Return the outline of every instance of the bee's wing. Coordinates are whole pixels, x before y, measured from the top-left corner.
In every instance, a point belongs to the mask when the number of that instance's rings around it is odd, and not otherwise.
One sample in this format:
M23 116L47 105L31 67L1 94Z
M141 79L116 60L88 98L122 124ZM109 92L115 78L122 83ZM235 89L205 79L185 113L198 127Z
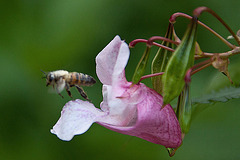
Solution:
M65 80L61 78L56 84L56 90L58 93L62 92L65 87L66 83L65 85Z
M54 87L49 87L49 92L52 93L61 93L63 90L65 86L65 80L61 78L61 79L57 81L59 82L57 82L52 86Z
M48 87L48 92L51 93L56 93L56 89L53 87Z

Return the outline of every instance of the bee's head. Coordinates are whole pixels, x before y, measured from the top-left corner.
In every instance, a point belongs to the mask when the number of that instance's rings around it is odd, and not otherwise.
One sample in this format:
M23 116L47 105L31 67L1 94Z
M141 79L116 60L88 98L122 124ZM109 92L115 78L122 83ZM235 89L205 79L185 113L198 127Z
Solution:
M53 72L51 72L47 73L42 70L41 70L44 74L45 76L41 78L46 78L46 86L51 85L52 85L52 83L55 79L55 74L54 76Z
M46 86L51 85L55 78L54 74L51 72L49 72L46 76Z

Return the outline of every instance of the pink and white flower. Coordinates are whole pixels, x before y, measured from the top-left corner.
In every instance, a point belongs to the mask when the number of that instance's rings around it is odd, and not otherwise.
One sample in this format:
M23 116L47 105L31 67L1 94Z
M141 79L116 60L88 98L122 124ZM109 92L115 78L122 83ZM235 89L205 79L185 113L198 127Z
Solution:
M120 133L138 137L157 144L172 148L176 148L182 143L181 134L181 129L175 114L171 106L167 105L162 109L163 100L162 96L142 83L136 84L132 84L132 82L128 82L125 77L125 68L129 58L130 52L127 44L118 37L117 35L96 57L96 69L97 75L103 85L102 91L103 97L100 107L102 109L95 108L94 105L87 101L77 100L68 102L63 108L60 118L51 131L53 133L57 135L60 139L68 141L72 139L76 135L81 134L87 131L91 125L95 122L109 129Z

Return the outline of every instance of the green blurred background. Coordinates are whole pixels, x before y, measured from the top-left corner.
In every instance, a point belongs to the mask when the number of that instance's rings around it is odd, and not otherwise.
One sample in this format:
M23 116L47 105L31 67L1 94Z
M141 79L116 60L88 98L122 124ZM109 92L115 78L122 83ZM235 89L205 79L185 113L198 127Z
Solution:
M21 160L86 159L170 159L164 147L137 138L124 135L108 130L101 126L94 124L84 135L76 136L69 142L61 141L49 131L59 118L61 109L70 98L63 91L64 100L56 94L50 94L45 86L45 81L42 77L43 73L39 70L50 71L61 69L86 73L96 78L95 67L95 57L117 34L128 43L137 38L148 38L155 35L165 36L169 17L175 12L184 12L191 15L193 9L199 6L208 6L219 14L232 28L236 32L240 27L239 23L240 16L239 11L240 1L232 0L186 0L182 1L174 0L165 1L161 0L136 1L130 0L113 1L109 0L73 0L69 1L61 0L14 0L10 1L0 0L0 67L1 71L0 86L0 159L5 160L17 159ZM185 138L183 145L172 159L239 159L240 127L240 116L239 100L234 100L230 102L213 106L201 113L194 119L189 133ZM207 71L203 71L193 77L192 93L194 97L202 94L207 90L228 84L227 78L212 68ZM229 50L226 46L207 31L199 27L198 40L203 51L214 52L223 52ZM127 79L130 80L136 65L144 50L145 45L139 43L131 52L130 60L126 70ZM225 28L215 19L205 12L200 19L225 37L229 35ZM93 102L97 107L102 100L101 89L101 83L99 82L93 87L84 88ZM239 55L231 59L230 70L236 81L239 77L238 71ZM179 36L183 36L188 20L179 17L175 26ZM80 98L78 93L72 88L74 98ZM149 84L149 80L144 81Z

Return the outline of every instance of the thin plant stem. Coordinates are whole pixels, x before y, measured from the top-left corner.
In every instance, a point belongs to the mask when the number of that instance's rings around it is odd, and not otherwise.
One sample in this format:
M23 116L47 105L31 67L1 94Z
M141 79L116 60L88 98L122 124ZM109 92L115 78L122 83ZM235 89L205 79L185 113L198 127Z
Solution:
M158 36L154 36L150 38L149 39L148 41L151 46L151 43L156 40L161 40L166 41L170 43L172 43L178 45L179 45L179 42L174 41L164 37Z
M196 73L212 65L212 62L210 62L201 67L191 72L191 76Z
M224 58L232 56L240 53L240 47L237 47L232 50L227 52L219 53L211 53L203 52L203 54L199 55L195 55L195 59L206 58L214 56L215 54L219 54L219 57Z
M197 68L198 68L202 66L209 63L210 61L211 63L211 59L207 59L207 60L201 62L193 66L191 69L194 70Z
M219 53L219 57L224 58L225 57L229 57L233 55L238 54L240 53L240 47L237 47L232 50L224 53Z
M137 84L139 84L142 80L153 77L157 76L162 75L165 73L163 72L158 72L160 73L156 73L147 75L141 77Z
M132 48L138 43L146 43L148 46L149 41L148 43L148 40L142 39L135 39L137 40L133 40L133 41L129 43L129 47ZM175 50L171 48L160 44L155 42L151 42L153 43L151 44L161 48L168 50L172 52L176 51Z
M212 29L205 24L200 21L198 21L198 25L199 24L208 30L216 36L226 44L229 48L233 49L234 47L234 45L233 45L220 35ZM178 12L176 13L175 13L171 16L169 20L171 22L169 23L174 23L176 22L176 18L179 17L183 17L188 19L192 19L192 17L184 13Z
M240 42L236 35L232 30L225 22L226 21L222 21L224 20L219 16L214 11L207 7L200 7L196 8L193 12L193 16L194 15L198 17L202 14L202 12L206 11L207 12L211 14L220 21L231 34L234 38L238 44L239 46L240 44Z

